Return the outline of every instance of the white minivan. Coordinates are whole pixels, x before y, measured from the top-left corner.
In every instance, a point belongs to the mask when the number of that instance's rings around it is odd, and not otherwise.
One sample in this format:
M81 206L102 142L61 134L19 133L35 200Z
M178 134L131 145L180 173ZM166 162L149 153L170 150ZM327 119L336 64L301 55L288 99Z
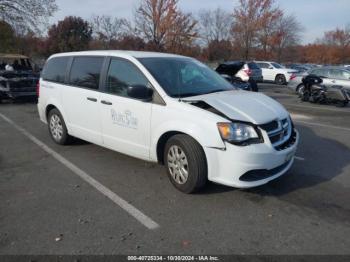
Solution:
M298 133L295 129L289 114L279 103L263 94L238 90L218 74L195 59L177 55L146 52L118 51L89 51L57 54L50 57L45 64L38 88L38 110L42 121L48 124L50 135L56 143L63 145L69 143L73 136L125 154L148 161L164 164L173 185L182 192L191 193L203 187L207 180L232 187L247 188L262 185L286 173L292 165L298 142Z

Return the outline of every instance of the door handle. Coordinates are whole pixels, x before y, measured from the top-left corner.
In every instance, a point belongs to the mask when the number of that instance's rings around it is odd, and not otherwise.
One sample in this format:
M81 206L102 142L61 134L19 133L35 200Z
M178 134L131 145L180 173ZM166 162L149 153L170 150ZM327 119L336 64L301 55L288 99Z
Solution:
M97 102L97 99L95 98L87 97L87 100L94 102Z
M101 100L101 103L107 105L112 105L112 102L107 101L103 100Z

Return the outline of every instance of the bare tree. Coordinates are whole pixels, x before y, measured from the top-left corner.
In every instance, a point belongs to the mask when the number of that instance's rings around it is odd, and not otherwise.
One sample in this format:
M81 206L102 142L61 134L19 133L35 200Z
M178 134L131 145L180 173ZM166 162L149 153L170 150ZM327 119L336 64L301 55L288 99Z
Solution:
M177 8L178 0L142 0L139 7L137 9L135 15L135 21L137 30L141 33L141 35L153 45L156 50L164 50L169 47L173 47L175 43L172 41L176 41L182 45L186 42L190 41L198 35L195 30L196 22L190 14L184 14Z
M280 21L283 17L283 11L278 9L276 9L272 12L268 12L262 17L261 18L261 28L258 32L258 44L261 49L263 56L264 60L271 56L270 50L271 52L271 46L273 38L275 33L278 29L278 21Z
M130 30L130 26L129 22L125 19L115 17L114 19L110 16L102 15L103 16L94 15L91 19L90 25L91 23L93 30L93 36L99 40L103 42L104 48L110 48L112 41L116 41L125 35Z
M207 45L213 41L219 42L223 40L228 40L231 35L231 31L233 20L232 15L228 12L220 8L213 10L203 10L199 11L198 18L199 23L200 27L200 33L201 37L205 40Z
M271 44L276 54L276 58L279 63L282 59L283 51L288 47L293 46L299 43L301 38L300 33L302 32L303 28L301 25L293 15L289 15L287 16L283 16L278 18L276 25L276 30L273 35Z
M239 0L239 6L235 8L234 13L234 24L232 30L236 43L236 45L241 47L243 52L242 52L245 59L249 59L252 49L256 45L259 33L259 32L264 26L264 21L267 20L266 18L274 15L279 9L274 7L274 0Z
M333 58L336 63L348 63L350 60L350 24L349 24L344 28L337 28L334 30L325 32L324 36L321 42L326 45L330 48L334 50L333 53Z
M17 28L32 30L39 32L42 30L44 25L47 25L48 19L57 9L57 5L55 4L55 0L0 0L0 19L6 22L16 29Z

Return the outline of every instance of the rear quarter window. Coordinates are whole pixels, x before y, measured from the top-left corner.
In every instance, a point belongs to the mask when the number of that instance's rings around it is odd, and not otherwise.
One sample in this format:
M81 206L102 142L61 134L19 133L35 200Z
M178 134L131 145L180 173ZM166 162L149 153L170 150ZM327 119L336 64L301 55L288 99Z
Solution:
M48 60L43 70L42 77L44 80L49 81L60 83L64 83L65 81L66 72L69 59L69 57L55 57Z
M257 64L253 62L249 62L248 65L249 69L260 69L258 65Z

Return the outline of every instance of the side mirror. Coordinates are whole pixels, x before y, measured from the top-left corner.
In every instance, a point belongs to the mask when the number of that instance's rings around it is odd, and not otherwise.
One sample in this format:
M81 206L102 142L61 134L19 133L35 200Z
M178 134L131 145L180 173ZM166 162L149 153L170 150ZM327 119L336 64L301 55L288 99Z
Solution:
M129 97L141 100L145 102L148 102L152 100L153 92L153 90L152 89L147 87L148 86L140 85L132 85L134 86L129 86L127 90L127 93Z
M271 66L267 69L273 69L273 67Z

